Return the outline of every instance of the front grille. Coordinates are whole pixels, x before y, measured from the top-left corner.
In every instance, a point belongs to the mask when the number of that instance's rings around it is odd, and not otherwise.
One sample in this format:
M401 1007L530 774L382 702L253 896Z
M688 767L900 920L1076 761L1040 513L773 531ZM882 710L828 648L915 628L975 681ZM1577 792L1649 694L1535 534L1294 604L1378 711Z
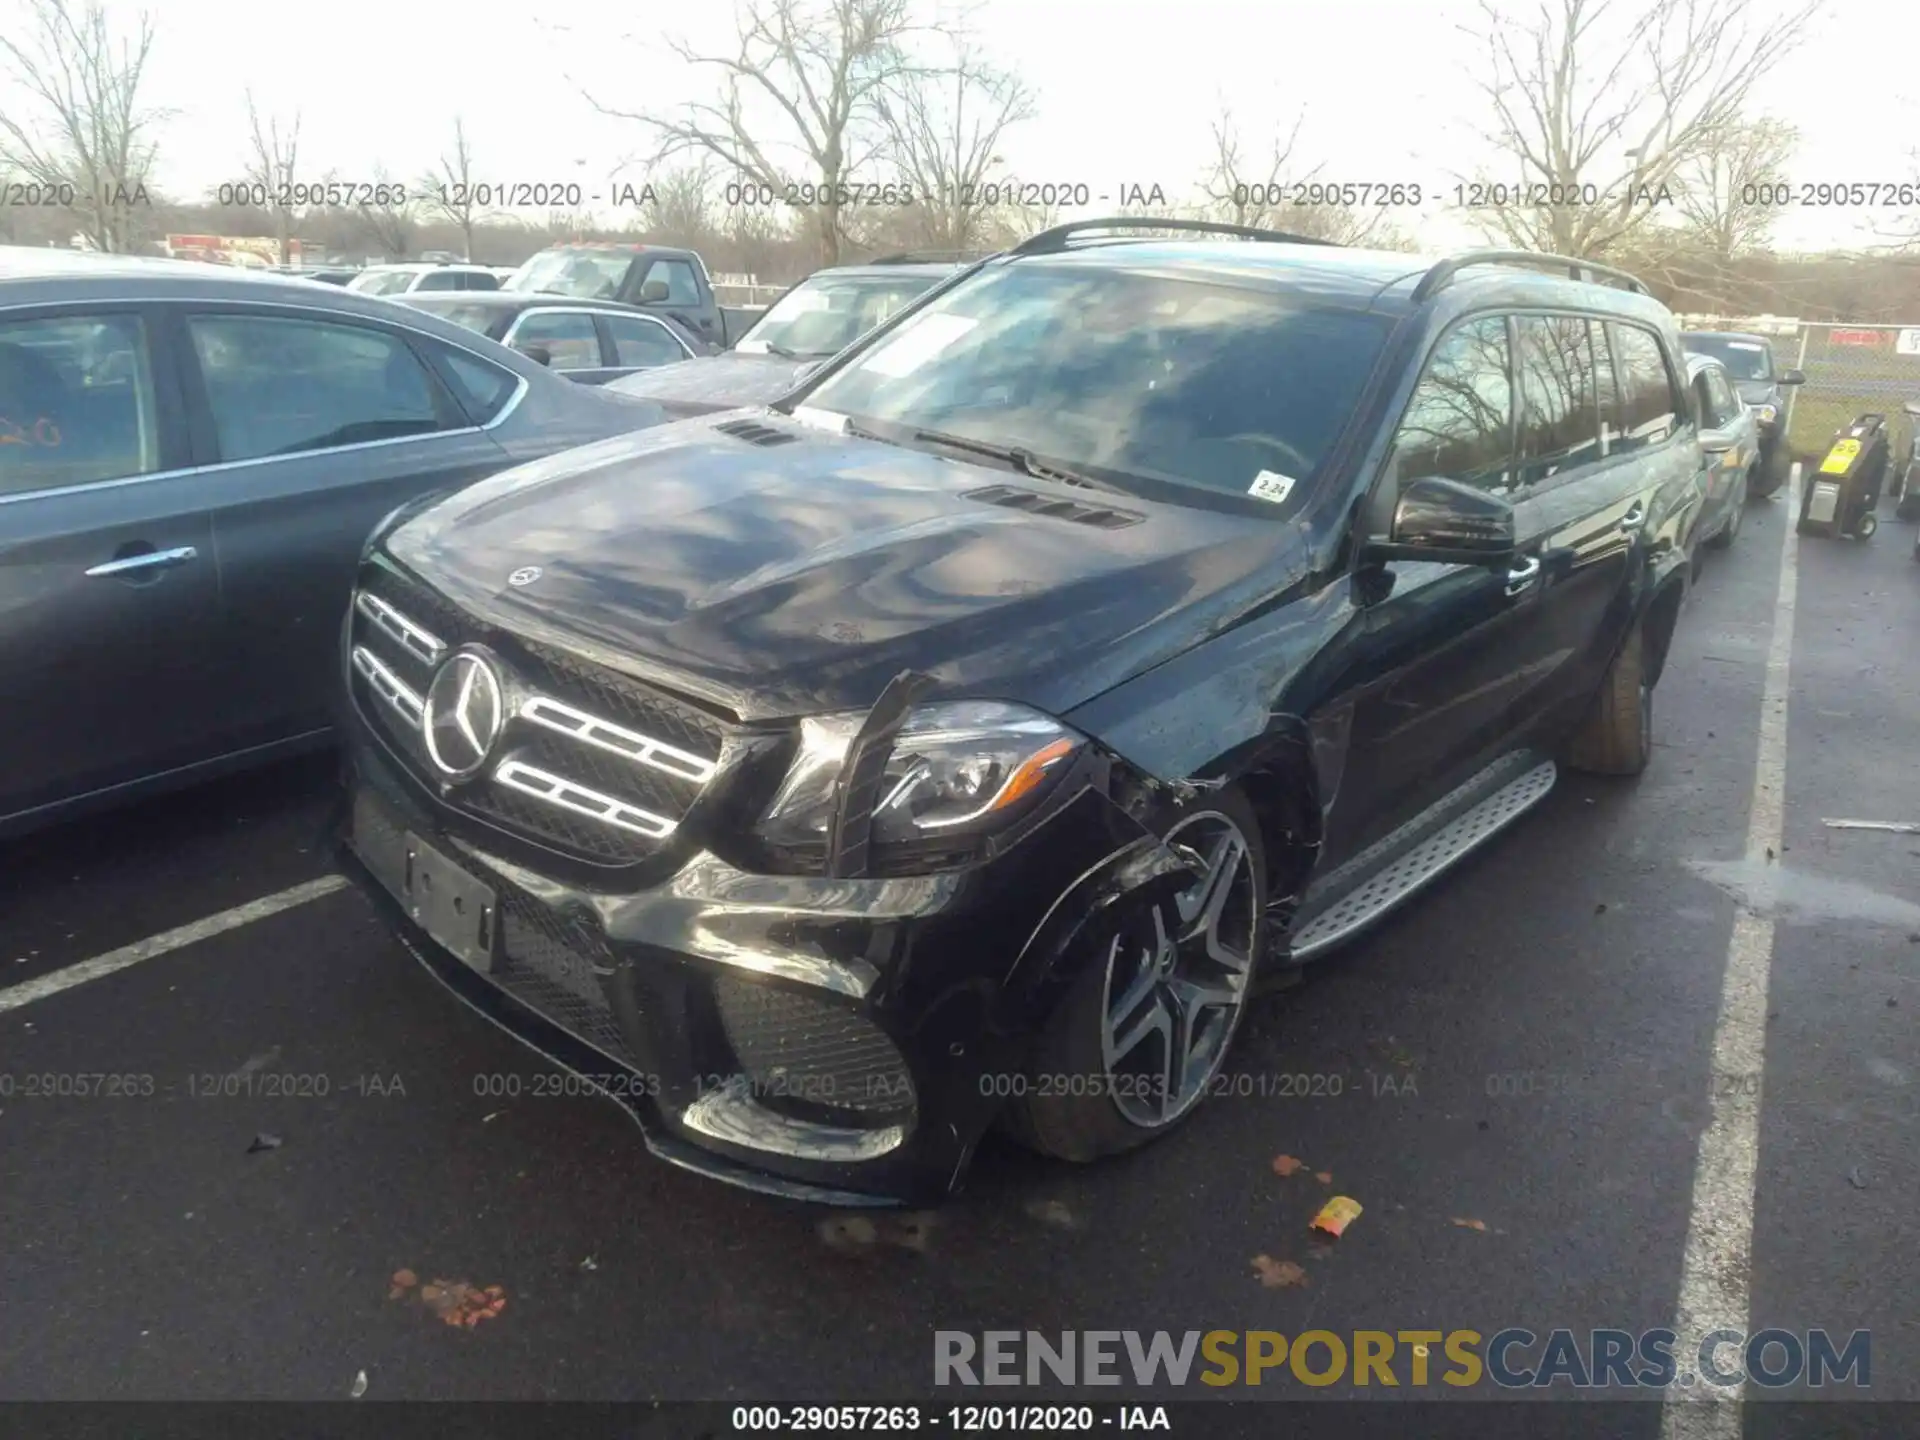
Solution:
M444 779L427 755L421 731L423 706L439 663L462 646L479 643L495 648L515 696L513 710L481 776L448 793L447 803L579 859L603 865L631 864L648 858L667 842L717 772L728 731L722 722L688 702L543 646L497 636L435 592L379 566L368 566L355 597L350 643L351 682L357 707L417 774L434 784Z
M846 1005L824 1002L780 987L725 976L715 983L714 996L724 1032L740 1066L758 1095L773 1105L789 1102L876 1117L896 1118L914 1108L913 1089L903 1058L883 1032Z

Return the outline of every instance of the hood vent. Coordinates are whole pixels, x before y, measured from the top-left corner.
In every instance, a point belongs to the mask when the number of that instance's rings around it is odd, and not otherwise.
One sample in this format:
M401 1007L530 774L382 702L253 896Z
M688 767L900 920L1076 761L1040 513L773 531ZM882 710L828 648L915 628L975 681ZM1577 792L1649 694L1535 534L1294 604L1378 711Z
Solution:
M984 503L1010 508L1108 530L1122 528L1141 523L1145 517L1137 513L1083 504L1003 485L995 485L967 492L967 498Z
M799 438L793 433L750 420L742 419L714 426L717 431L761 447L771 447L794 442Z

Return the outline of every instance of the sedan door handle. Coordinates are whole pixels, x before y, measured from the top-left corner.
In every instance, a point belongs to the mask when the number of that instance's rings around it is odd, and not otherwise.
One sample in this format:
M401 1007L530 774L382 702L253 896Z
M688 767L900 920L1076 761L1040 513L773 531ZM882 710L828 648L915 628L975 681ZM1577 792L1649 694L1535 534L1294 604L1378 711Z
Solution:
M136 554L95 565L84 572L89 577L117 577L177 567L197 558L197 548L192 545Z
M1507 572L1505 592L1508 596L1517 596L1530 587L1541 572L1542 562L1538 556L1529 556L1519 561Z
M1647 510L1644 501L1635 501L1631 509L1619 522L1619 529L1623 531L1631 531L1637 529L1644 524L1647 517Z

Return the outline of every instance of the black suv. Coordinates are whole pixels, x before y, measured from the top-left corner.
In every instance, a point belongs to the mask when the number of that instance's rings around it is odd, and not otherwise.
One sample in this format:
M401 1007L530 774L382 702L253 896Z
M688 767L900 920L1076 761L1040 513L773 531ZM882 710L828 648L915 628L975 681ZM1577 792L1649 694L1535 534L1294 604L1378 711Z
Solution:
M343 858L427 967L519 1036L629 1105L656 1151L683 1166L767 1190L847 1203L946 1194L996 1117L1043 1153L1086 1161L1160 1136L1232 1077L1221 1065L1252 993L1363 927L1544 797L1562 764L1631 776L1649 760L1651 701L1683 597L1702 457L1673 318L1628 275L1560 257L1481 251L1430 263L1202 222L1152 227L1234 239L1142 239L1111 220L1058 227L961 272L836 357L776 407L682 421L527 466L388 524L369 543L344 642L353 716Z
M1777 492L1787 479L1791 457L1784 442L1787 405L1785 388L1805 384L1805 375L1798 369L1777 370L1770 342L1762 335L1739 332L1683 332L1681 340L1685 350L1721 361L1741 400L1755 411L1759 440L1759 462L1749 479L1748 492L1752 498L1765 498Z

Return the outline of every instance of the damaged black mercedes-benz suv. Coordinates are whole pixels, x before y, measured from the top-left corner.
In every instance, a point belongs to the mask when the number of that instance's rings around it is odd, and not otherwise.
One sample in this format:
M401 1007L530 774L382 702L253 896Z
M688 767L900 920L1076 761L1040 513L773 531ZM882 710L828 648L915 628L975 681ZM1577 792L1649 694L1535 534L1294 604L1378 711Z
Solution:
M1065 225L959 273L770 407L679 422L532 463L385 523L369 542L346 627L342 668L352 711L342 857L428 969L519 1037L629 1106L656 1152L681 1165L772 1192L847 1202L922 1202L949 1192L995 1119L1045 1154L1090 1160L1162 1135L1234 1078L1223 1066L1251 993L1366 925L1545 796L1561 764L1633 775L1650 755L1651 702L1685 586L1703 438L1688 407L1673 318L1629 276L1561 257L1483 251L1432 262L1189 221L1205 238L1142 239L1127 220Z

